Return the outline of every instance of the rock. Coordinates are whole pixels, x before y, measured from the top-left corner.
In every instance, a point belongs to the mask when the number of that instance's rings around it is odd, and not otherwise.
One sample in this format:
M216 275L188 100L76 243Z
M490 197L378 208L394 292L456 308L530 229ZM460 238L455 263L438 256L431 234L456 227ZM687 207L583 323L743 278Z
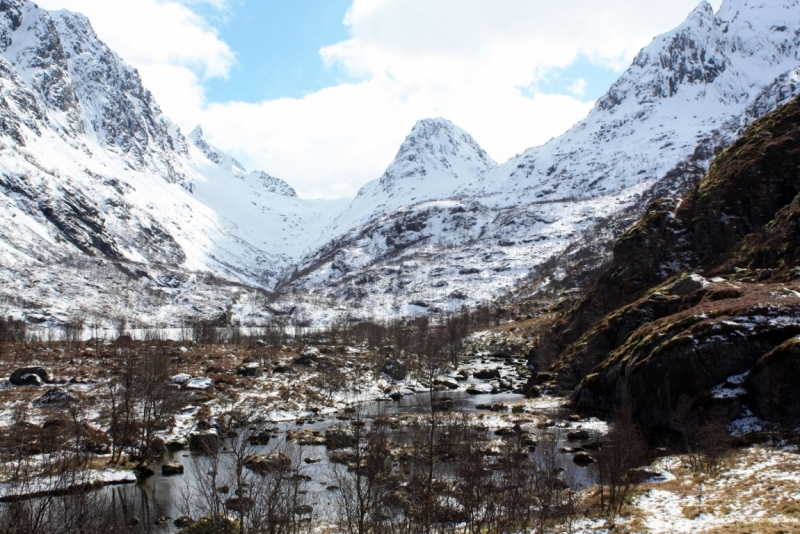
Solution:
M184 472L184 466L180 462L172 461L166 461L162 466L162 476L167 476L182 475Z
M435 379L433 383L438 386L443 386L449 389L453 390L458 389L459 385L457 381L453 378L444 376L440 376Z
M201 433L190 434L189 441L189 446L190 450L206 454L216 452L219 448L220 444L219 441L219 437L216 433L208 432Z
M797 381L800 376L800 335L785 342L758 360L745 379L745 388L751 393L753 409L756 414L763 419L795 427L800 423L800 389L797 385Z
M595 459L585 451L580 451L575 454L573 458L573 462L577 465L587 465L595 463Z
M16 386L27 386L32 385L37 386L43 383L51 382L51 375L48 369L41 367L27 367L15 370L11 375L9 379L10 383Z
M134 472L138 480L144 480L154 475L155 475L155 471L152 465L141 465L134 469Z
M243 365L236 370L236 375L252 378L260 378L263 374L263 367L254 362Z
M577 414L573 414L568 416L567 420L571 422L578 422L581 420L581 416Z
M318 350L314 349L312 352L307 351L298 357L292 360L291 364L297 366L310 367L317 363L320 355Z
M269 442L272 436L271 432L267 429L263 429L249 437L250 444L255 445L267 445Z
M155 524L157 526L162 526L168 524L171 519L170 517L166 516L160 516L160 517L156 519Z
M292 370L291 366L285 365L278 365L273 368L273 373L282 374L286 373L290 373L293 371Z
M32 403L35 406L41 408L47 406L62 406L71 403L74 399L67 391L60 388L52 388Z
M325 444L329 450L333 450L353 447L357 444L355 436L349 430L341 429L329 429L325 431Z
M291 459L287 454L282 451L277 451L265 454L251 454L244 458L244 466L256 473L265 474L276 472L285 472L291 469L292 465Z
M195 522L191 517L185 516L181 516L173 522L176 528L183 529L192 526Z
M306 446L317 446L326 445L328 439L320 431L310 430L301 430L287 433L287 440L295 442L299 445Z
M555 421L551 419L545 419L537 424L535 428L542 429L547 428L555 426Z
M502 359L506 360L514 358L514 354L508 349L503 349L493 354L491 357L495 359Z
M466 393L472 395L491 394L495 390L491 384L483 383L470 385L466 390Z
M493 369L484 369L473 373L473 377L477 379L487 380L492 379L497 379L501 377L500 372L498 367Z
M389 396L392 400L397 401L401 400L404 396L402 392L393 391L395 392L390 393Z
M578 431L567 432L567 439L570 441L580 441L589 440L590 436L589 432L585 430L576 430Z
M170 382L174 384L183 385L187 383L191 379L191 375L185 373L181 373L171 377Z
M186 447L186 443L182 440L174 440L166 443L166 448L170 451L176 452L177 451L184 450Z
M192 391L204 391L208 392L212 391L214 386L214 382L211 378L199 377L197 378L193 378L186 382L183 387L184 389Z
M138 517L134 516L129 520L129 525L132 526L136 526L140 524L142 522L141 521Z
M539 387L535 385L532 385L525 390L525 396L528 398L537 398L542 396L542 393Z
M385 362L380 371L394 380L400 381L405 379L407 375L407 366L399 360L394 358L391 358Z

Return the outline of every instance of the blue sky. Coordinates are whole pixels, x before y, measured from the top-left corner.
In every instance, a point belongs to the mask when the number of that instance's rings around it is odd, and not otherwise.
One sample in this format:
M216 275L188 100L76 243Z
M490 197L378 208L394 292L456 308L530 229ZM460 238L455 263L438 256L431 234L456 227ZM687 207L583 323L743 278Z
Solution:
M212 7L202 8L211 24L217 28L220 38L229 45L237 56L228 78L213 78L206 81L207 97L215 102L240 101L253 103L283 97L298 97L351 79L346 72L335 66L326 66L319 54L320 48L348 39L349 33L343 21L351 0L239 0L230 4L223 15Z
M320 56L320 48L346 40L351 35L343 20L353 0L234 0L222 10L212 5L204 4L195 8L218 32L219 37L228 44L237 58L227 78L215 77L204 81L207 99L216 102L239 101L253 103L285 97L298 98L324 88L356 80L338 65L327 65ZM595 100L604 94L624 69L594 62L580 55L569 67L552 70L534 84L521 88L524 95L538 92L571 94L585 101ZM583 87L579 94L574 90Z

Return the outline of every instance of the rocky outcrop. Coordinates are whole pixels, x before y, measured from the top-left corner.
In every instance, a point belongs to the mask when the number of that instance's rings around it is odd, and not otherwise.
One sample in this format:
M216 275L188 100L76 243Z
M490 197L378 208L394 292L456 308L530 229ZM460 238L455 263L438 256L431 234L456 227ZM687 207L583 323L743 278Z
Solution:
M51 382L51 375L48 369L41 367L25 367L14 371L9 378L10 383L17 386L32 385L40 385L43 383Z
M800 101L796 100L752 125L741 138L715 160L703 180L682 198L654 202L645 217L615 243L613 264L558 325L558 339L564 349L556 368L561 386L574 386L580 381L573 397L581 408L607 411L624 404L632 404L640 421L650 428L670 428L681 399L694 401L731 376L752 371L749 383L755 408L766 417L791 417L791 409L782 413L764 385L794 375L778 374L770 370L792 365L780 345L800 333L800 253L800 128Z
M795 337L788 340L760 359L748 374L745 383L745 387L751 394L754 400L752 407L755 413L765 419L782 423L796 427L800 422L800 390L797 386L797 377L800 377L800 337Z

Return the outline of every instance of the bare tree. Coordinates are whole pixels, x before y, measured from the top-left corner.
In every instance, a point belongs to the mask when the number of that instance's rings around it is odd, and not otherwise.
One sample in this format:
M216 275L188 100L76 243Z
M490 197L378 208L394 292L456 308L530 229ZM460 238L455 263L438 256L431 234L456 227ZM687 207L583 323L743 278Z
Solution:
M640 466L646 458L647 444L633 419L632 411L628 408L622 408L614 414L612 426L596 456L596 468L601 488L601 507L613 517L620 512L625 503L630 491L638 482L638 478L632 473L633 469Z

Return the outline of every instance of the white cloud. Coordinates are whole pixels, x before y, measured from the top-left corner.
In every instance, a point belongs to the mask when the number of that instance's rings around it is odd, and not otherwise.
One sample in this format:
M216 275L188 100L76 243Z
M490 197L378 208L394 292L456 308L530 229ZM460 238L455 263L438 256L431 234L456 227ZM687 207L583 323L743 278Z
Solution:
M586 114L592 103L580 100L584 86L574 85L566 95L526 94L521 88L533 86L543 76L570 65L581 54L596 63L621 70L651 38L678 25L695 6L698 0L626 0L537 2L514 0L355 0L345 18L352 38L321 49L321 57L330 64L340 66L364 81L327 88L298 99L284 98L255 104L206 101L202 86L204 78L226 75L236 58L210 25L191 10L199 1L224 10L226 0L40 0L44 7L65 7L88 14L101 38L141 71L144 80L170 117L187 129L201 122L211 141L248 162L286 180L307 196L350 196L367 181L380 175L417 119L442 115L469 131L495 159L502 160L561 133Z
M583 97L586 91L587 81L586 79L581 78L576 80L568 87L568 91L572 94L579 97Z

